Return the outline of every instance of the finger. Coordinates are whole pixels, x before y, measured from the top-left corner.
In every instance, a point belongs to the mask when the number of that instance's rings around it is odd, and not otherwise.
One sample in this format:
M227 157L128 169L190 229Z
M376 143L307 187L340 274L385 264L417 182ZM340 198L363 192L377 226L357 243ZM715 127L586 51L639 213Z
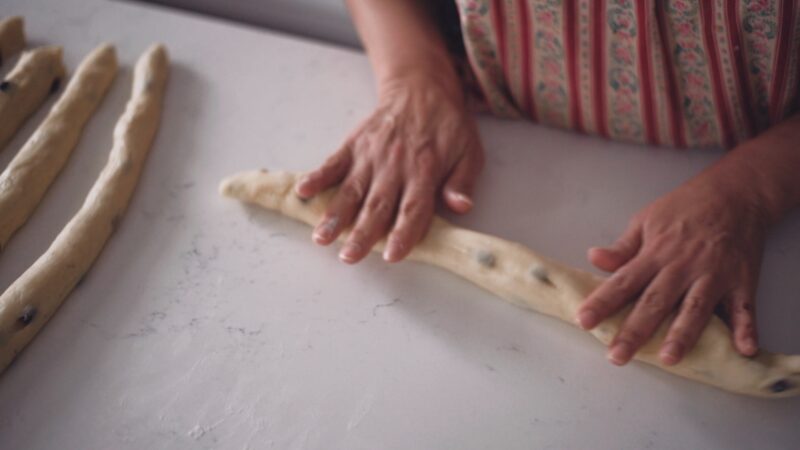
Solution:
M463 156L458 162L449 176L443 188L443 199L448 208L457 213L463 214L471 210L473 203L472 197L476 181L484 163L482 150L478 149Z
M371 173L368 167L365 165L352 170L332 199L322 219L313 232L313 240L320 245L327 245L334 241L344 229L351 225L369 187Z
M590 294L578 310L577 315L578 324L585 329L591 329L607 317L611 315L633 299L651 281L657 270L655 265L649 258L637 258L624 266L617 271Z
M669 267L661 270L647 287L625 319L616 336L612 341L608 354L609 361L617 365L624 365L631 359L640 348L648 342L660 325L673 310L683 294L686 288L682 273Z
M431 181L425 180L417 180L411 182L404 193L401 203L397 220L392 231L387 239L387 243L383 256L387 262L397 262L404 258L410 253L413 246L421 240L429 227L434 214L434 205L435 187Z
M348 143L328 158L322 166L315 170L310 172L302 177L295 186L295 190L296 194L303 198L310 198L340 182L346 176L352 165L352 156L349 144Z
M758 350L758 341L756 325L754 294L752 289L742 288L731 293L729 307L731 326L733 330L734 347L744 356L753 356Z
M375 181L359 214L356 224L339 254L340 259L347 263L356 263L365 257L376 242L382 238L391 225L395 212L400 190L400 184L397 179L387 174Z
M593 265L602 270L609 272L614 272L636 256L641 246L641 227L638 222L633 222L618 240L611 247L594 247L589 249L588 254L588 259Z
M660 350L659 355L661 362L669 366L677 364L695 345L709 321L719 300L719 294L710 277L704 276L694 282L688 291L681 304L678 313L669 330Z

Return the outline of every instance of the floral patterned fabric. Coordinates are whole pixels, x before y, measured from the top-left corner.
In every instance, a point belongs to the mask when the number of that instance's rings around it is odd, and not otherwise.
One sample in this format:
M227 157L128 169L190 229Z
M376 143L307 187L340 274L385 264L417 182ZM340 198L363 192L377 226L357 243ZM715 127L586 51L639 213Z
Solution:
M487 106L496 114L508 117L527 117L535 121L625 141L682 147L731 147L755 135L797 111L800 101L800 0L457 0L467 55Z

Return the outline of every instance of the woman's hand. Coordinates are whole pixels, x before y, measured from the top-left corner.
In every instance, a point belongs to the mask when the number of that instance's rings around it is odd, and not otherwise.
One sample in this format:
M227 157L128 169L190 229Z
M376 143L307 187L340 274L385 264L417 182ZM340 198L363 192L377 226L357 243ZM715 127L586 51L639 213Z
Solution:
M736 188L730 188L708 176L701 176L655 202L635 216L623 236L611 247L589 249L589 259L597 268L614 273L589 296L578 312L577 319L582 328L590 329L631 302L635 303L609 348L608 358L615 364L624 366L648 340L673 311L678 311L661 346L659 357L665 365L675 365L694 346L718 304L722 303L726 307L733 333L734 346L742 355L751 356L758 350L754 302L767 220L758 200L743 194L741 179Z
M386 83L382 86L378 107L345 141L343 145L320 167L304 176L295 189L301 197L308 198L340 183L340 188L332 200L323 218L312 234L314 241L322 245L331 244L349 225L353 228L339 255L343 262L354 263L365 257L376 242L389 233L383 259L392 262L402 260L426 233L432 219L438 194L450 209L457 213L465 213L473 207L471 197L475 181L483 165L483 153L474 120L467 111L460 87L432 75L415 74Z

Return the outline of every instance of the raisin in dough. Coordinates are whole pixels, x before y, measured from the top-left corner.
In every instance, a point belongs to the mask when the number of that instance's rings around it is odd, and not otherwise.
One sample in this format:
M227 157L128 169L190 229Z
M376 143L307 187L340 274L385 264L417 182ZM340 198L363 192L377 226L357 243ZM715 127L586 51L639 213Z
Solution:
M414 248L409 258L446 269L521 307L537 311L573 324L574 314L587 295L602 281L600 277L568 267L537 254L520 244L454 226L437 216L423 241ZM676 366L664 366L658 360L658 350L668 328L664 323L654 337L637 354L635 358L675 374L733 392L767 398L789 397L800 394L800 355L784 355L762 351L754 358L743 357L733 349L729 328L715 316L703 333L694 349ZM221 194L277 211L313 226L319 221L334 191L330 190L306 202L294 195L294 186L300 176L295 173L254 171L235 175L223 181L220 187ZM607 345L618 330L627 311L625 309L599 325L590 333ZM386 241L381 241L373 250L381 251Z
M107 162L80 209L59 234L48 249L0 297L0 373L4 370L13 359L34 337L92 265L120 220L134 191L159 124L162 102L168 74L168 60L165 48L161 45L154 45L141 56L134 70L132 94L113 131L113 145Z
M22 17L16 16L0 20L0 67L6 61L23 49L25 45L24 22Z
M43 47L24 53L14 68L0 84L0 152L27 118L36 111L50 93L57 89L61 79L66 75L62 60L62 49L58 47Z
M4 248L12 234L23 225L39 203L48 188L65 164L79 140L85 125L105 95L117 72L116 52L113 46L105 44L92 51L80 64L65 90L44 120L0 176L0 249Z

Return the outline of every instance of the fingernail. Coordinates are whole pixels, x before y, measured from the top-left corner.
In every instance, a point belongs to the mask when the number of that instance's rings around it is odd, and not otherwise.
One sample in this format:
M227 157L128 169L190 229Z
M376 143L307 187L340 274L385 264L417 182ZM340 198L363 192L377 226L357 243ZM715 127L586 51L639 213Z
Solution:
M472 201L469 197L462 193L458 192L454 192L451 194L454 200L464 203L470 206L474 205Z
M666 344L665 344L660 353L660 358L664 364L669 365L673 365L677 363L680 359L682 355L682 347L679 343L671 342Z
M319 244L323 244L330 240L339 222L338 217L334 217L328 218L315 229L313 236L314 241Z
M758 347L756 341L751 336L750 338L746 338L744 342L745 350L749 353L753 353L758 350L757 349Z
M309 179L307 175L300 178L295 185L295 192L299 194L300 194L302 188L308 183Z
M361 251L362 247L359 243L353 242L349 242L344 246L340 252L339 257L342 261L347 262L354 262L357 258Z
M383 253L383 259L388 262L395 262L398 258L403 249L403 245L395 240L390 239Z
M608 354L608 358L613 364L618 365L624 365L630 360L632 351L630 345L624 342L620 342L612 347Z
M585 310L580 312L577 318L578 324L584 329L589 329L595 326L597 320L597 316L595 312L591 310Z

